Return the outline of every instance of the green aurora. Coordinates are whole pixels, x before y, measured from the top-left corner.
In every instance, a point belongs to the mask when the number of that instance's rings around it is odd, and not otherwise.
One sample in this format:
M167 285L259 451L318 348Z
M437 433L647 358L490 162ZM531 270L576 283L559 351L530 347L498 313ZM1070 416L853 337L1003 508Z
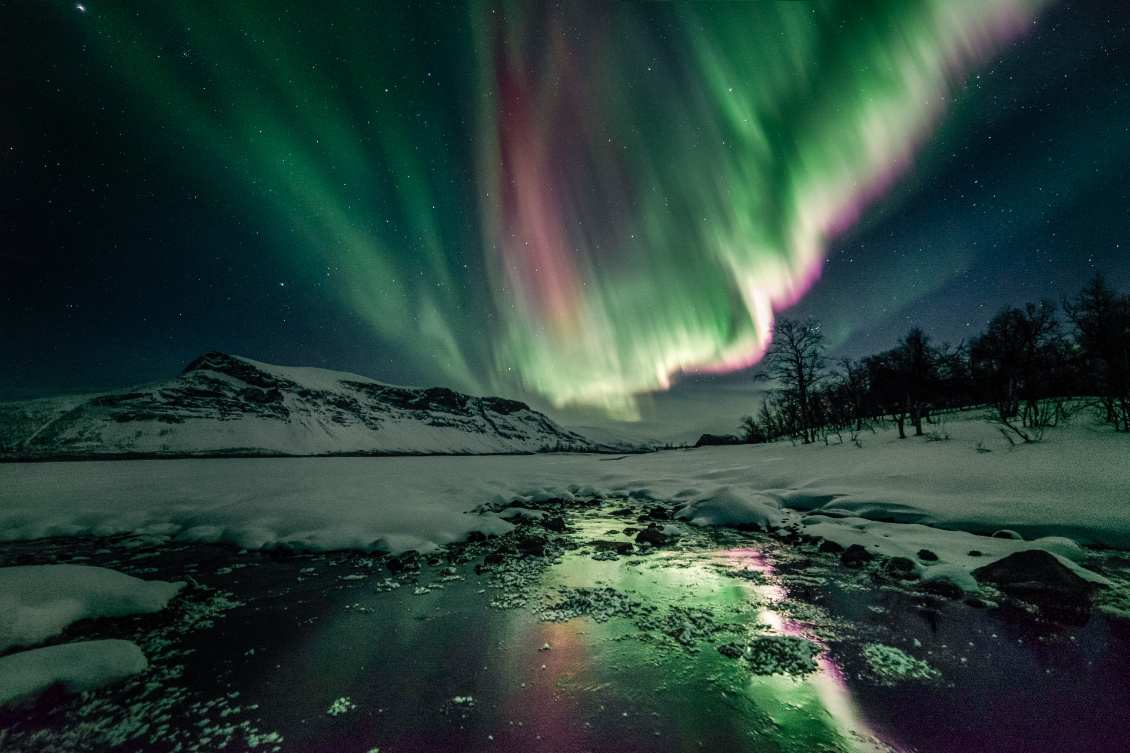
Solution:
M621 419L637 416L636 395L667 387L680 372L733 370L756 362L766 346L774 312L794 303L818 276L826 246L912 166L913 157L945 112L950 89L964 72L1032 23L1044 0L843 0L729 3L473 0L428 8L404 3L286 7L264 3L172 2L156 6L119 2L95 3L73 16L105 65L100 74L146 103L153 124L181 146L178 159L274 231L273 245L304 277L326 279L325 294L459 388L505 394L536 392L557 405L594 405Z

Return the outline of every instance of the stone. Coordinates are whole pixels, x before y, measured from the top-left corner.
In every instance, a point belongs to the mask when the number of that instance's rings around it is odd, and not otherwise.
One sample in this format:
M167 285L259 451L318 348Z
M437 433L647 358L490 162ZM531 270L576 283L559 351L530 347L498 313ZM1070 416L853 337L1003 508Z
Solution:
M938 555L931 551L927 549L920 549L917 554L917 555L920 560L933 562L939 560Z
M635 540L637 544L647 543L657 547L665 545L670 541L670 537L665 534L656 527L654 525L638 533Z
M548 517L543 520L543 526L547 529L556 532L563 532L566 528L566 524L563 518L559 517Z
M843 565L849 568L856 569L863 567L866 563L873 561L874 557L866 548L858 544L853 544L846 549L841 556L841 561Z
M968 556L975 557L979 557L983 556L981 551L977 550L972 550L968 552Z
M531 537L518 540L517 544L520 554L525 556L540 557L544 557L545 553L546 539Z
M907 578L916 575L916 567L914 561L906 557L892 557L883 563L883 568L894 577L899 578Z
M1033 549L1014 553L990 564L972 571L972 575L980 582L992 584L1002 591L1011 595L1022 597L1057 596L1064 597L1089 597L1097 586L1081 577L1065 566L1053 555L1046 551Z
M824 540L819 547L819 552L823 553L840 554L845 551L843 546L831 540Z
M734 526L738 531L745 532L760 532L763 530L761 525L755 522L749 522L747 523L741 523Z
M941 578L922 582L919 587L923 591L950 599L957 599L964 596L964 592L960 587L948 580Z

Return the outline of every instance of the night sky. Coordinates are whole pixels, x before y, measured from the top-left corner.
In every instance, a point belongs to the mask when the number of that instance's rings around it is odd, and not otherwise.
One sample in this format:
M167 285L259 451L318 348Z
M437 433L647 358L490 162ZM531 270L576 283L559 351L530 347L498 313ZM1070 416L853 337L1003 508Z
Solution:
M976 334L1002 306L1073 294L1098 270L1120 291L1130 291L1130 5L1123 0L885 0L701 2L521 1L318 3L92 0L88 3L22 2L0 4L0 400L109 389L171 377L203 351L220 350L272 363L350 371L388 382L521 398L573 425L639 417L653 435L733 430L757 388L748 368L763 350L774 313L820 319L836 356L860 356L891 347L913 324L953 345Z

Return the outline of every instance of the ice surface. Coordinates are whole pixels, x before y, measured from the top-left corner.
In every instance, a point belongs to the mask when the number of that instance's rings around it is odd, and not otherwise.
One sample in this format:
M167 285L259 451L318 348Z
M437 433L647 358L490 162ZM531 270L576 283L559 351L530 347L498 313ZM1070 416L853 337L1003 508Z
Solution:
M20 652L0 658L0 706L21 697L33 696L59 682L71 692L85 692L145 671L149 665L140 648L128 640L108 639L45 647Z
M915 559L920 548L938 554L938 565L958 565L968 571L1019 549L1037 546L1071 559L1074 544L1099 543L1130 550L1130 438L1084 423L1048 431L1041 443L1011 448L991 424L977 420L952 420L946 429L951 441L899 440L893 431L863 435L861 448L849 443L715 447L627 456L609 463L606 456L575 454L525 456L213 459L11 464L0 465L0 539L24 539L63 534L154 533L191 541L227 542L245 548L431 550L464 537L473 530L499 534L513 527L500 517L466 512L551 499L584 499L595 495L627 497L632 505L666 502L697 523L802 522L806 533ZM1030 539L1057 537L1034 543L981 536L1007 527Z
M34 645L61 633L73 622L86 618L123 616L141 613L154 613L163 609L185 584L141 580L109 569L77 565L40 565L0 568L0 652L15 647Z

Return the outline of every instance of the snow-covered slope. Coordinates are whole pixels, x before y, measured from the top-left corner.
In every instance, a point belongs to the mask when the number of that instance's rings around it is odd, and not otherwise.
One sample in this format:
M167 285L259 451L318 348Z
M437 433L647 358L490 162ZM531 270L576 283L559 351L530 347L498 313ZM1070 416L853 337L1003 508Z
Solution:
M17 459L176 456L375 454L482 454L535 452L546 449L578 449L620 451L633 448L602 445L561 427L523 403L497 397L471 397L445 388L413 389L390 386L360 376L312 368L284 368L212 351L192 362L179 377L168 382L102 395L0 404L0 458Z

